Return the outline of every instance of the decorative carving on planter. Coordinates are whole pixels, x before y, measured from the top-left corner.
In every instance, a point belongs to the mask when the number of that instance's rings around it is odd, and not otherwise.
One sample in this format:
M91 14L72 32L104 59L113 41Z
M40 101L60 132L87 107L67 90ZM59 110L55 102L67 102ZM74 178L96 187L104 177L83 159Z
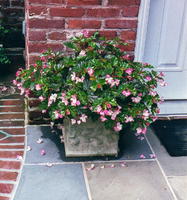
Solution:
M86 123L82 122L80 125L76 124L72 125L70 119L66 117L64 120L64 126L63 131L65 147L66 156L68 157L79 156L90 156L117 155L118 153L118 148L119 132L114 131L112 128L107 130L105 128L104 123L99 120L95 122L93 122L91 118L88 118Z

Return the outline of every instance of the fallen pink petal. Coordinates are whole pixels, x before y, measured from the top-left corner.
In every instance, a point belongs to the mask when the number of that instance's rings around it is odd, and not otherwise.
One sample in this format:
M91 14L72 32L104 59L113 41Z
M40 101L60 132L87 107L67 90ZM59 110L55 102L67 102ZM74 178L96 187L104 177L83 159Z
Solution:
M156 155L153 154L149 154L150 158L156 158Z
M24 158L22 156L18 155L15 157L19 160L22 160Z
M45 155L45 153L46 155L45 150L42 149L41 151L41 155Z
M94 163L93 165L92 163L90 168L86 168L87 171L93 170L95 167Z
M108 166L104 165L100 167L102 168L100 169L104 169Z
M146 158L142 153L140 156L141 159L145 159Z
M40 144L41 143L43 143L43 140L41 139L37 140L39 141L35 141Z
M109 168L114 168L116 166L113 164L109 166L111 167Z
M137 138L140 140L142 140L146 139L142 136Z
M48 167L52 167L54 165L51 163L47 163L46 166Z
M124 167L126 166L126 162L125 161L121 163L121 166Z
M27 147L27 151L31 151L32 149L29 144Z

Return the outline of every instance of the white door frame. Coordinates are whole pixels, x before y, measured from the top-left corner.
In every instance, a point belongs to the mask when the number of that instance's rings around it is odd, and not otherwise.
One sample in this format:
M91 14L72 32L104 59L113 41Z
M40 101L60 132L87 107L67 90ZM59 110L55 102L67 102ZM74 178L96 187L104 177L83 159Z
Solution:
M146 37L148 21L149 12L150 4L150 0L141 0L140 9L139 7L138 22L137 35L136 39L135 54L135 61L143 62L143 58L145 46Z
M135 57L134 60L136 61L143 62L143 58L144 54L145 46L147 31L148 21L150 6L150 0L141 0L140 8L139 9L138 22L138 26L137 31L135 51L134 53ZM172 101L165 101L163 105L162 103L161 109L161 113L158 115L161 117L167 117L168 119L173 118L187 118L187 100L177 101L173 100L175 101L170 100ZM172 111L168 111L171 107L172 109Z

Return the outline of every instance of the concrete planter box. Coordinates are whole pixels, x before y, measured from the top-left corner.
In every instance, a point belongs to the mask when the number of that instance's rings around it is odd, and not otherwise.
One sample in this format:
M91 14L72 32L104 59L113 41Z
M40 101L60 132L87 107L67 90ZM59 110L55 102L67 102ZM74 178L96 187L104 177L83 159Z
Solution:
M118 148L119 132L114 131L114 129L105 130L104 123L99 120L95 122L92 121L91 118L88 118L86 123L82 122L80 125L76 124L72 125L70 119L66 117L64 120L64 128L62 129L64 138L65 150L66 157L75 157L96 156L116 156L118 153Z

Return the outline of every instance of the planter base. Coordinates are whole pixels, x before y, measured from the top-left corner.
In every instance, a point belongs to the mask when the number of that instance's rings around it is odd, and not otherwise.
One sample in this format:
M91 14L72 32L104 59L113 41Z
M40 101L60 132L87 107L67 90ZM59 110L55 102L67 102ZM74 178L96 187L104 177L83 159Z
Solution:
M96 156L116 156L118 153L118 148L119 132L115 132L113 128L106 130L104 124L104 123L99 120L95 122L92 121L90 117L85 124L83 121L80 125L77 124L71 125L71 122L69 118L65 118L64 121L64 125L63 132L65 148L66 157L75 157Z

